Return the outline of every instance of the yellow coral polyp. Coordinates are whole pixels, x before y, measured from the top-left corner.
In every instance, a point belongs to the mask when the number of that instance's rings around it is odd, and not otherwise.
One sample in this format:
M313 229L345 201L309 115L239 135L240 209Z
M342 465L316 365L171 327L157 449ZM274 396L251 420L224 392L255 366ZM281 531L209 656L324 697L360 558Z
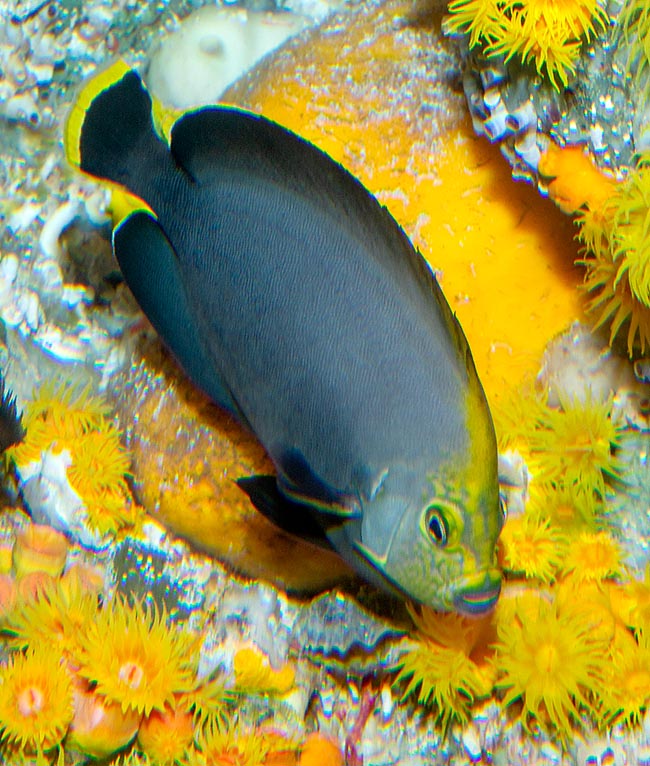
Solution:
M508 518L499 540L499 546L504 569L515 574L522 574L527 578L534 578L544 583L550 583L555 579L564 558L568 540L548 519L535 518L527 515Z
M175 707L192 714L196 730L200 730L214 726L226 726L228 719L228 705L236 697L232 690L226 689L222 678L216 677L198 680L193 688L186 692L175 694Z
M566 25L553 20L550 24L538 13L513 12L505 21L501 32L495 42L486 48L486 54L503 56L507 61L516 56L524 63L533 63L541 76L545 70L554 89L559 90L558 79L566 88L570 76L575 75L577 61L579 57L581 45L580 41L573 38Z
M469 43L472 48L482 42L490 42L496 38L503 22L502 4L495 0L451 0L448 5L450 16L445 18L444 29L449 34L465 33L470 35Z
M111 701L119 703L124 711L133 710L149 715L152 710L163 711L166 706L174 704L174 694L193 689L195 659L193 649L195 642L193 637L178 626L168 624L166 614L147 609L139 603L129 607L121 598L101 609L95 620L85 625L75 660L79 667L78 674L96 686L97 691Z
M66 654L75 651L83 628L95 619L98 609L96 592L85 589L79 579L72 576L46 582L33 597L20 599L8 616L6 622L6 631L10 634L15 645L22 648L32 647L39 645L58 646L59 652Z
M598 30L603 31L608 23L607 13L597 0L452 0L448 7L450 14L445 20L445 31L453 33L469 33L471 48L483 42L487 56L502 56L507 60L515 56L525 63L532 62L540 74L545 70L553 87L559 90L558 78L566 88L569 76L574 74L583 38L589 40Z
M623 182L619 183L610 197L599 206L584 212L579 221L581 228L580 237L586 246L586 254L581 263L586 267L585 288L592 296L587 311L595 317L595 327L610 325L610 346L622 331L627 330L627 351L632 357L637 343L642 354L650 343L650 246L647 234L650 226L650 156L645 154Z
M72 719L72 682L67 668L58 655L45 645L36 649L12 655L6 665L0 667L0 722L1 738L11 744L40 753L50 750L61 742Z
M614 451L620 440L621 428L611 419L612 399L598 401L588 395L584 401L576 400L562 401L562 409L546 408L544 418L539 427L530 434L529 440L531 451L535 454L543 480L560 483L565 486L574 485L587 494L596 492L600 498L604 497L606 477L617 477L620 471L619 462Z
M650 96L649 81L646 75L650 66L650 8L645 0L626 0L623 4L617 20L619 35L619 45L624 45L627 59L627 71L632 76L639 101L644 106Z
M546 483L531 487L530 500L526 507L527 516L540 520L547 520L555 527L567 532L588 529L594 530L598 527L603 509L603 503L592 493L586 493L577 484L570 484L566 487L562 484Z
M26 405L23 415L25 429L33 428L35 423L39 421L46 423L64 439L73 439L97 427L109 416L110 410L108 403L100 397L92 396L89 387L81 388L62 382L55 383L45 382L37 390L31 402Z
M615 285L623 279L627 279L632 295L644 305L650 308L650 244L647 239L650 226L650 158L647 154L642 156L637 166L611 197L609 203L612 216L612 223L610 237L613 259L618 267Z
M410 612L418 628L418 632L400 659L395 684L406 682L403 697L416 693L419 703L433 707L437 718L445 730L453 720L464 724L469 720L471 707L475 700L489 696L494 682L493 666L485 660L487 635L490 630L489 617L485 620L473 620L454 613L443 614L424 608L418 611L409 606Z
M423 641L412 646L401 658L396 683L407 681L403 696L416 692L419 703L432 707L445 731L453 720L464 724L469 720L471 707L475 700L489 696L494 678L491 666L474 662L461 650L441 646L429 641Z
M594 329L610 325L609 345L613 346L618 336L624 333L628 356L633 357L637 347L642 355L650 346L650 309L633 295L628 281L617 279L618 269L608 250L604 250L595 257L586 256L581 262L586 268L584 287L592 296L587 306L587 313L594 317Z
M264 763L270 749L268 739L261 733L238 726L223 727L210 726L196 737L198 747L203 757L208 764L235 766L259 766Z
M68 469L67 474L72 486L82 498L110 489L126 491L126 476L129 472L131 457L121 443L119 430L107 422L102 422L97 429L84 434L71 445L72 463Z
M618 585L612 581L579 580L569 576L560 580L554 588L554 596L559 612L564 615L571 615L583 622L593 634L607 644L611 643L619 629L624 629L623 623L618 620L612 608L612 604L619 590Z
M568 574L579 583L591 581L600 582L606 579L615 577L621 574L623 569L621 549L615 540L605 532L591 532L585 531L571 539L570 554L562 565L563 574Z
M635 637L623 635L613 646L611 664L608 681L603 697L605 717L609 724L620 723L629 726L637 725L650 704L650 639L645 631L638 631Z
M139 526L143 520L145 513L143 508L134 501L130 494L119 488L100 487L83 497L85 510L88 516L88 526L101 535L114 534L125 528L134 528Z
M602 695L605 670L609 661L608 642L592 632L582 616L560 611L554 601L540 598L535 601L535 614L530 613L533 602L527 600L521 617L515 604L515 620L498 620L498 641L496 647L495 663L499 676L496 687L505 692L504 703L507 707L519 699L522 705L521 719L525 728L529 728L531 721L550 724L564 741L569 738L582 709L594 711L594 698Z
M63 443L59 441L60 435L51 423L43 420L34 420L30 425L22 442L9 448L5 454L7 459L21 469L34 462L40 461L43 453L50 450L59 455L65 448Z

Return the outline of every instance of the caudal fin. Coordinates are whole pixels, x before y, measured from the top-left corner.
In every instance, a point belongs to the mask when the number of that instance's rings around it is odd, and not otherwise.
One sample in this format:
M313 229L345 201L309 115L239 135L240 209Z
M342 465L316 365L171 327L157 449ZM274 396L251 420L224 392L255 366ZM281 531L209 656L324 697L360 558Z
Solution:
M82 90L69 116L65 131L65 144L67 157L71 163L90 175L122 185L135 192L133 180L137 178L137 166L145 157L147 149L161 142L154 130L152 119L152 102L139 77L125 62L119 61L92 79Z

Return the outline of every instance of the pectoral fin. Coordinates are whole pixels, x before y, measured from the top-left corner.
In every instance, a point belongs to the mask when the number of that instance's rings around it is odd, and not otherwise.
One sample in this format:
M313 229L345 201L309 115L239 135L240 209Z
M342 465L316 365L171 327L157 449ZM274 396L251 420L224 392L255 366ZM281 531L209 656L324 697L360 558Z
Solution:
M196 330L196 322L192 313L180 275L177 257L172 245L154 217L148 213L141 210L128 216L118 225L113 234L113 248L125 279L143 311L192 381L217 403L242 423L246 424L246 420L226 385L222 381Z
M293 501L284 496L279 490L276 477L271 475L259 475L236 480L237 484L249 497L256 509L282 530L325 549L332 551L332 547L324 531L312 514L309 507L304 504Z

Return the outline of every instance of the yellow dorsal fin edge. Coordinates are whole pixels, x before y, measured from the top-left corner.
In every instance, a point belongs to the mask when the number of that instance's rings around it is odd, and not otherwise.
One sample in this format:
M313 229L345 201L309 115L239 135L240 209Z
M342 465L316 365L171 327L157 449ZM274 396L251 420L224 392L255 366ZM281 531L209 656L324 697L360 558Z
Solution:
M82 128L86 114L93 100L103 91L123 78L131 69L127 63L120 59L98 74L91 78L87 84L83 86L68 116L64 133L64 140L66 155L70 163L79 168L81 162L80 151L80 141Z
M67 159L73 166L80 168L81 163L80 146L81 133L86 115L94 99L102 92L121 80L132 69L125 61L120 59L95 75L83 86L68 116L64 132L64 142ZM136 210L144 210L154 215L146 203L120 186L106 182L106 186L111 190L111 202L109 206L114 226Z

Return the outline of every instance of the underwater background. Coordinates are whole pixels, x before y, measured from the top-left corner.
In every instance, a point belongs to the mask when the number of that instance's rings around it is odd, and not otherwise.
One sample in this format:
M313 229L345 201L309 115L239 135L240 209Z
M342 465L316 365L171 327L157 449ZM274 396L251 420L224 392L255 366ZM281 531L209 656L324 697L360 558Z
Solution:
M0 520L0 733L2 763L369 765L455 763L650 764L650 583L648 545L650 531L649 404L650 287L648 137L650 14L644 3L585 0L319 2L212 4L176 2L6 0L0 3L0 369L4 382L0 444L4 447ZM336 555L283 533L255 510L234 480L274 470L260 444L187 382L136 304L111 253L111 227L131 209L132 200L72 168L62 146L67 117L84 81L120 57L139 71L160 107L162 129L185 110L218 101L261 113L311 141L352 172L390 211L431 266L466 335L494 418L499 450L499 481L508 516L496 551L505 580L495 611L476 619L392 600L359 579Z

